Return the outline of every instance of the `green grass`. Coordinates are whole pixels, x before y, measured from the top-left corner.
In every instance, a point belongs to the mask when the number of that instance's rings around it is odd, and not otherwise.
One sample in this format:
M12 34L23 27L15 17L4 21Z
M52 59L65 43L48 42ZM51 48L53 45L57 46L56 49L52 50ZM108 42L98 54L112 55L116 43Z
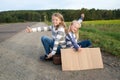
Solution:
M114 55L116 56L120 56L120 20L100 20L98 21L84 21L82 24L82 26L79 31L80 40L84 40L87 39L91 40L93 47L100 47L101 49L101 50ZM66 25L69 26L70 22L66 22Z
M120 56L120 20L108 20L104 21L106 20L103 20L99 21L87 21L83 22L83 23L82 27L79 32L80 38L81 39L90 39L92 41L93 47L99 47L104 51L112 54L118 56Z
M120 24L120 20L98 20L94 21L86 21L83 23L92 24Z

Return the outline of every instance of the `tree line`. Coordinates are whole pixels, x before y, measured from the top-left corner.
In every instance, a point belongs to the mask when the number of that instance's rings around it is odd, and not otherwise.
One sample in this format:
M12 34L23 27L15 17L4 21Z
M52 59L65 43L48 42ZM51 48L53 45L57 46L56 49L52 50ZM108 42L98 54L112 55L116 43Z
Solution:
M93 9L95 8L91 9L87 9L83 8L79 10L71 10L73 9L69 10L71 9L67 10L58 9L44 10L26 10L10 11L6 11L0 12L0 23L4 23L19 22L26 22L30 21L28 22L32 21L30 22L35 21L43 21L48 20L46 21L51 21L51 15L56 12L58 12L62 14L64 17L66 22L67 21L71 21L75 19L78 19L79 18L81 13L84 13L85 15L85 19L86 21L93 20L107 20L120 19L120 9L111 10L107 10Z

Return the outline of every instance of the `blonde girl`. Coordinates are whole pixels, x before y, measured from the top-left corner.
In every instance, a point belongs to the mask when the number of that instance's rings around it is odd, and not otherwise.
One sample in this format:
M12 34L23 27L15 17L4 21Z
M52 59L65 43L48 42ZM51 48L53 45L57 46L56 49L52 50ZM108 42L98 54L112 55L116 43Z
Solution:
M77 21L77 20L72 21L69 27L68 32L66 36L66 46L69 47L73 48L78 51L81 51L81 47L88 47L92 44L91 43L89 40L85 40L80 42L76 41L79 39L79 28L81 28L81 24L84 18L84 14L81 14L81 18Z
M47 31L51 31L52 33L52 39L50 39L50 38L46 36L42 36L41 39L41 41L44 47L46 53L44 54L46 55L40 56L41 61L42 60L46 60L52 58L52 56L56 54L56 53L59 54L60 54L60 50L61 48L65 48L66 47L65 36L66 36L65 29L66 26L65 25L63 16L59 13L54 13L52 16L52 25L48 27L41 27L33 28L27 27L26 31L29 32L36 32Z

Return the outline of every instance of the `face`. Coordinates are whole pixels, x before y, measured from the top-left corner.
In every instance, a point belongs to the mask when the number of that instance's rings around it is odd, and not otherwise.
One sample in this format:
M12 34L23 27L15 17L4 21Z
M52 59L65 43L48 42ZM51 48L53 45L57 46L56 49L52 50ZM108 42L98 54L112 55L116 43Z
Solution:
M80 27L79 28L79 24L77 24L73 23L70 27L70 29L73 33L77 32Z
M61 21L58 17L54 16L52 16L52 22L54 26L58 26L61 22Z

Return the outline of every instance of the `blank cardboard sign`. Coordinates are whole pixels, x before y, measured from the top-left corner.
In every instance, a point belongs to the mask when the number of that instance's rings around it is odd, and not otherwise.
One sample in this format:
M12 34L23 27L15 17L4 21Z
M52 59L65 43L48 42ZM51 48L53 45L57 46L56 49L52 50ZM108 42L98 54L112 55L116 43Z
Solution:
M61 49L61 53L62 65L62 70L64 71L79 70L94 69L99 68L103 68L103 64L101 55L100 48L81 48L81 52L75 51L74 50L69 48L70 49Z

